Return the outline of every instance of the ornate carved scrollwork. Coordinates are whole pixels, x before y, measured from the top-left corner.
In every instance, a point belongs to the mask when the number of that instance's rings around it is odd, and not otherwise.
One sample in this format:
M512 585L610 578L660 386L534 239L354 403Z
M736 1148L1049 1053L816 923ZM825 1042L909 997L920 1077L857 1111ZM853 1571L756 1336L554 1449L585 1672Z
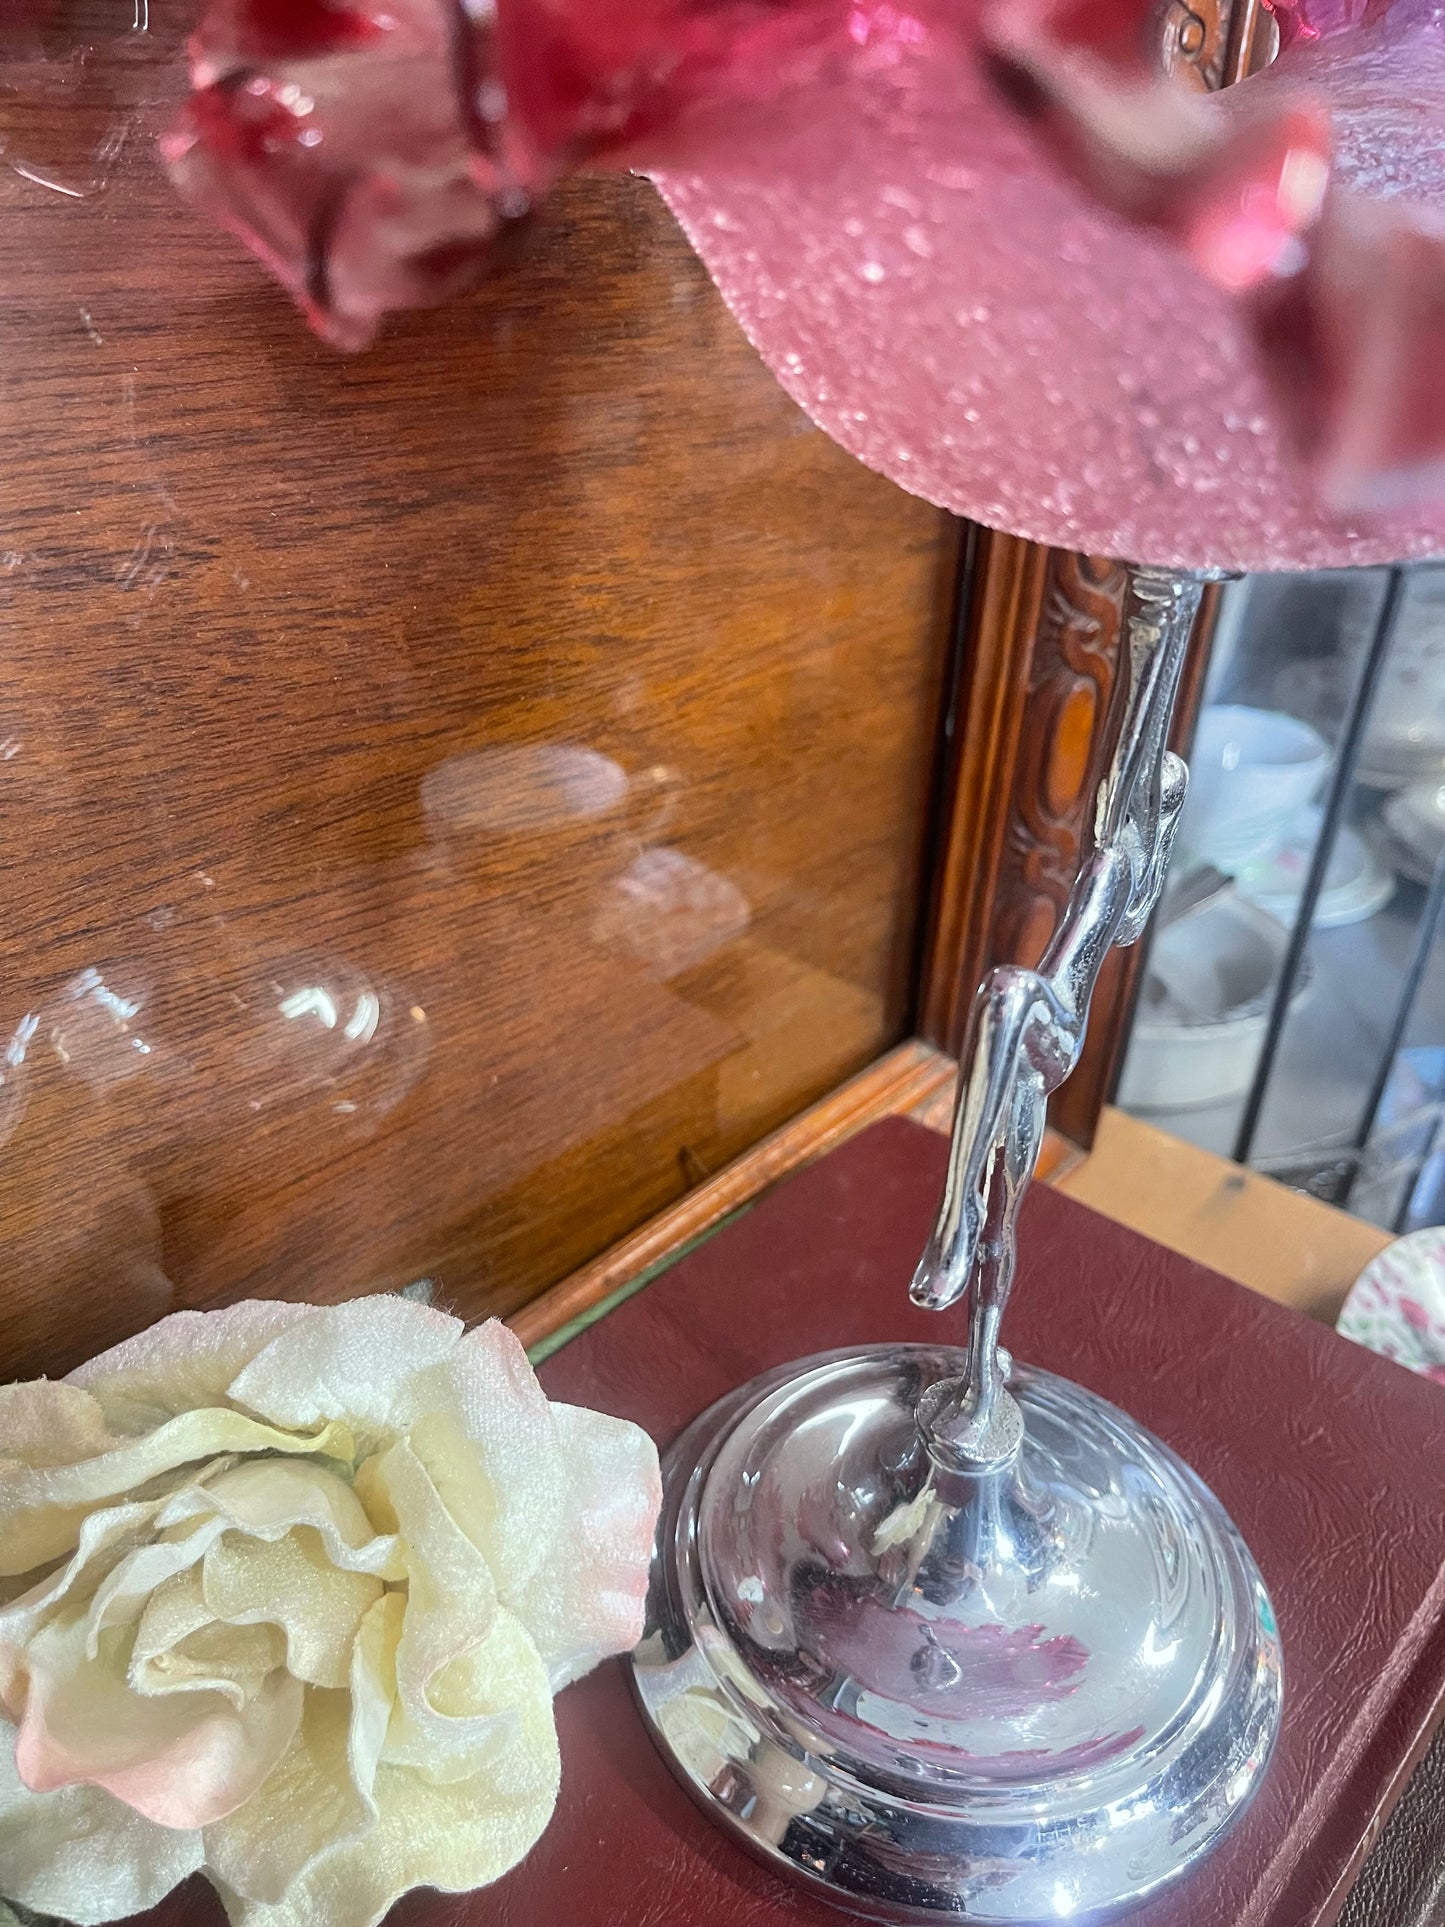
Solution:
M1115 719L1113 704L1126 573L1122 565L1106 559L1053 550L1049 557L1042 607L1029 666L1027 704L1028 726L1021 741L1015 791L997 887L993 961L1012 960L1032 967L1042 955L1077 876L1084 834Z
M1232 8L1228 0L1200 0L1195 5L1186 0L1165 0L1160 19L1160 41L1163 60L1167 70L1203 91L1213 91L1224 85L1229 55Z

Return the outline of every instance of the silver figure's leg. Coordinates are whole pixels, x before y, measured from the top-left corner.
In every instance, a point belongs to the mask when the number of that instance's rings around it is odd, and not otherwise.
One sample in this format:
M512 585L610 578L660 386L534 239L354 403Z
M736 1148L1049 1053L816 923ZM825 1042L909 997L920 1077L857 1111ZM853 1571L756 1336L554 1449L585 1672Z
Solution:
M1005 1387L1006 1361L999 1358L999 1332L1014 1272L1018 1212L1042 1145L1047 1096L1073 1071L1082 1049L1092 994L1109 948L1138 939L1160 894L1187 787L1187 770L1165 743L1185 652L1202 593L1203 579L1140 569L1131 574L1126 622L1127 698L1122 728L1096 802L1093 849L1039 970L996 968L981 989L969 1024L948 1178L938 1224L915 1274L911 1294L919 1305L941 1310L972 1291L969 1370L953 1398L939 1402L930 1415L930 1440L951 1462L980 1466L1000 1463L1017 1445L1020 1429Z

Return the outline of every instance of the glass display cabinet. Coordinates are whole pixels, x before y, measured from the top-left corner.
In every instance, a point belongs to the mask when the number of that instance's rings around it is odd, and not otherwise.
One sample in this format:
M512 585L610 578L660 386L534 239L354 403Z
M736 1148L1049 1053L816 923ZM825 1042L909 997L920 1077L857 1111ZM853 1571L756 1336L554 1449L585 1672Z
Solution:
M1400 1232L1440 1222L1445 1210L1437 1145L1445 1083L1445 982L1438 946L1445 837L1445 568L1428 567L1249 578L1225 590L1191 757L1195 773L1171 889L1155 934L1118 1091L1120 1103L1168 1131Z
M0 938L0 1217L6 1373L56 1372L167 1312L259 1294L325 1299L420 1282L467 1316L521 1309L581 1269L583 1296L692 1234L853 1120L947 1081L961 1007L987 964L1039 950L1077 867L1085 814L1117 717L1114 676L1123 569L970 530L865 471L813 428L760 365L652 189L639 181L579 181L559 195L503 287L392 327L376 350L349 360L313 341L242 250L174 197L152 150L183 83L184 0L65 0L0 20L0 439L0 781L6 914ZM1212 87L1259 57L1253 11L1172 8L1160 31L1176 68ZM1097 1050L1056 1121L1082 1140L1100 1103L1117 1014L1102 1013Z
M1129 572L1119 558L1051 549L960 521L862 467L807 419L756 355L657 193L640 178L575 179L555 193L508 270L474 297L393 321L372 350L347 358L316 341L247 253L173 193L154 152L181 92L194 0L0 2L0 1349L0 1379L54 1376L174 1311L266 1298L323 1303L400 1291L473 1319L504 1317L538 1360L776 1184L873 1119L899 1113L946 1125L971 1000L995 965L1039 965L1092 848L1096 803L1127 712ZM1210 583L1190 643L1171 740L1197 772L1170 889L1149 942L1108 957L1080 1065L1051 1105L1043 1175L1079 1168L1112 1099L1174 1135L1391 1228L1445 1220L1445 990L1435 949L1445 892L1445 566ZM1157 12L1163 57L1185 84L1215 90L1268 60L1273 30L1255 0L1168 0ZM1001 1474L979 1435L952 1471Z

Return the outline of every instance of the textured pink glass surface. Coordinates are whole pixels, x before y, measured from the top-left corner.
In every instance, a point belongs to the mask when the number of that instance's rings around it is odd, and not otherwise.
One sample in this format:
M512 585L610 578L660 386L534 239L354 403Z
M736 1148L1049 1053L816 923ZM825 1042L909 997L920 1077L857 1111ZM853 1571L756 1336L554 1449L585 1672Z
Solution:
M1392 10L1389 0L1264 0L1278 21L1282 46L1290 47L1300 40L1313 41L1384 19Z
M1249 569L1373 561L1445 550L1445 25L1429 0L1281 0L1290 49L1274 69L1208 101L1165 86L1147 67L1148 9L1135 0L503 0L213 0L192 48L198 93L167 149L178 178L260 252L334 342L364 346L389 310L441 300L478 280L560 174L582 165L638 165L655 174L753 341L785 386L830 435L904 486L973 518L1051 542L1166 563Z
M1328 108L1347 229L1320 252L1329 299L1292 314L1283 293L1303 293L1299 274L1239 299L1177 245L1184 201L1168 193L1126 218L1099 203L1108 146L1085 187L1077 160L1041 158L1037 137L957 36L935 32L890 73L811 90L806 107L662 179L666 194L751 338L787 389L833 437L898 483L974 519L1057 545L1166 564L1254 569L1363 563L1445 550L1445 510L1389 513L1386 486L1370 494L1375 465L1389 459L1399 492L1432 481L1445 372L1440 323L1442 281L1428 231L1395 219L1406 205L1445 215L1445 41L1437 16L1414 8L1361 31L1298 44L1289 60L1207 102L1191 103L1184 138L1230 143L1304 105ZM1372 513L1330 513L1305 458L1327 429L1335 484ZM1277 194L1247 246L1289 240ZM1148 167L1121 167L1111 197L1122 204ZM1219 229L1205 180L1200 247ZM1347 364L1358 376L1343 420L1338 385Z

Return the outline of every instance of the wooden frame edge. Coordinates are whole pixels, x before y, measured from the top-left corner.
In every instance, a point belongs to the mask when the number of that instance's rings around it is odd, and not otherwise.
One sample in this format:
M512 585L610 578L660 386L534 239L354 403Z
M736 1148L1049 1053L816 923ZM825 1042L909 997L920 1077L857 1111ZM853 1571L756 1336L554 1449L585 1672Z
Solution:
M781 1180L881 1117L910 1113L953 1086L957 1068L952 1060L917 1037L897 1047L767 1137L722 1170L594 1260L512 1314L507 1324L529 1349L544 1343L567 1325L591 1312Z
M999 874L1010 826L1014 775L1028 692L1030 663L1046 585L1049 551L1019 538L979 528L959 611L961 671L950 720L951 741L944 772L944 795L933 874L919 998L919 1029L923 1037L946 1049L958 1049L972 996L988 967Z

